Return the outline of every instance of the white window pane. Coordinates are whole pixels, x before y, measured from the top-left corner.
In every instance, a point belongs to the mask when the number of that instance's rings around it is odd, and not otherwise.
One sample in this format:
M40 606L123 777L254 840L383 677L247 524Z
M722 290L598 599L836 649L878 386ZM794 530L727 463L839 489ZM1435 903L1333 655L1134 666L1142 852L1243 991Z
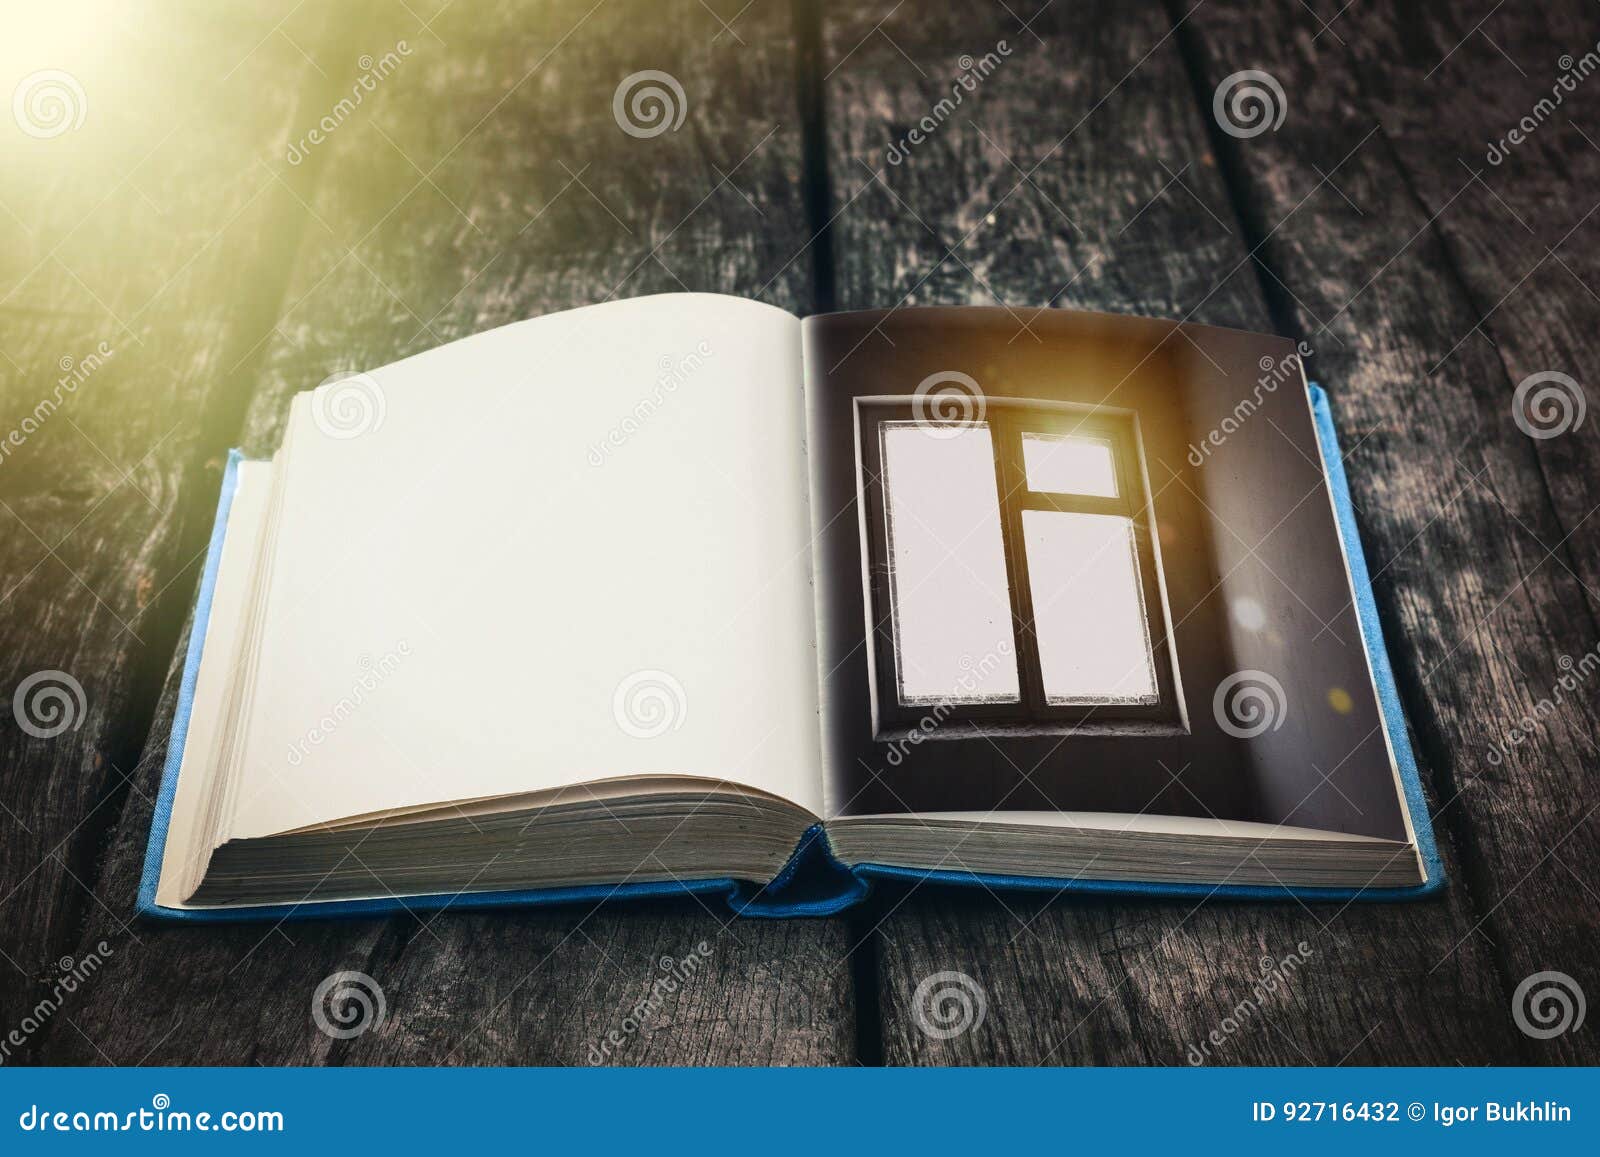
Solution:
M891 601L901 704L1017 702L1020 698L992 440L987 425L927 428L912 422L884 422L880 427L887 499Z
M1115 498L1118 492L1112 447L1108 442L1090 437L1023 434L1024 463L1028 489L1035 492L1079 494Z
M1120 516L1029 510L1023 512L1024 541L1043 682L1047 701L1053 704L1155 704L1159 697L1150 645L1132 521Z

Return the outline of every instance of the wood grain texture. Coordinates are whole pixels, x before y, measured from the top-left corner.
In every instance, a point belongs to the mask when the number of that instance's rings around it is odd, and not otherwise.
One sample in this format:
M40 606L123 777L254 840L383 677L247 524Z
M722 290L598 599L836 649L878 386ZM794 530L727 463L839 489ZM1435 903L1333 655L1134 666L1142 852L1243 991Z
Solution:
M1274 328L1243 229L1229 205L1171 18L1157 3L1021 6L981 16L920 5L880 6L858 18L828 10L825 30L829 161L837 219L833 226L841 307L960 303L1008 304L1018 311L1018 333L1034 307L1054 305L1138 312L1255 329ZM1433 903L1403 906L1059 901L923 888L886 895L858 926L878 955L883 1059L890 1062L1190 1064L1191 1050L1219 1031L1206 1063L1476 1063L1521 1057L1487 945L1473 935L1467 890L1457 886ZM984 993L986 1018L971 1031L946 1039L923 1030L918 987L945 971L966 973ZM963 71L1005 40L1010 53L951 113L934 111ZM1305 957L1293 979L1262 996L1254 991L1262 968L1293 953ZM925 116L935 118L930 138L894 164L885 150Z
M742 293L798 310L809 309L811 271L802 188L793 24L784 4L663 6L648 3L433 6L377 4L359 49L377 58L404 39L410 51L323 144L325 177L304 207L308 230L238 439L255 455L276 448L291 395L340 370L369 368L496 325L611 297L687 289ZM718 901L672 903L253 927L166 928L145 925L74 1015L77 1031L53 1035L51 1060L125 1060L149 1053L150 1063L845 1063L854 1057L853 1008L844 921L734 922ZM366 972L383 991L386 1017L363 1035L335 1041L315 1026L310 1006L317 984L337 970ZM647 68L672 74L687 101L682 128L650 137L625 134L613 114L613 95L624 78ZM117 830L100 894L118 911L130 905L150 815L141 792ZM696 973L659 1007L635 1015L665 963L699 957ZM150 749L163 749L177 665ZM445 421L438 454L471 453ZM329 75L352 77L350 60L318 59ZM523 720L482 720L482 726L523 726ZM623 1043L594 1051L614 1030ZM153 792L154 760L140 772Z
M311 39L327 33L321 18L286 20L293 3L263 0L224 14L197 10L137 17L115 4L63 4L32 13L0 49L7 83L43 68L66 71L58 106L41 105L33 136L8 115L0 143L0 679L0 1024L26 1038L7 1058L35 1052L63 957L73 956L80 937L133 936L128 905L107 906L93 891L99 855L131 786L166 664L192 594L208 516L202 508L217 482L207 415L227 406L254 343L271 324L296 234L287 212L309 174L273 175L264 165L288 123L308 66L286 35ZM53 687L64 695L53 704L34 697Z
M52 139L0 133L0 845L0 1031L22 1022L59 973L58 958L109 948L104 969L6 1059L67 1063L841 1063L1182 1063L1216 1029L1208 1063L1445 1063L1594 1061L1593 1033L1533 1041L1514 1028L1509 991L1534 970L1558 969L1597 989L1596 701L1590 680L1521 727L1598 641L1600 421L1535 441L1511 420L1515 385L1540 370L1570 373L1595 401L1600 80L1588 79L1497 165L1484 156L1600 37L1592 5L1377 4L1107 3L978 6L738 2L380 3L306 11L288 0L262 0L224 14L186 6L167 28L94 5L58 4L61 29L24 52L0 42L0 76L64 67L84 86L85 124ZM612 297L686 288L757 296L793 310L1009 302L1020 321L1044 304L1148 313L1306 336L1334 400L1363 537L1453 885L1439 901L1400 907L1055 900L931 888L885 889L848 921L736 922L699 903L203 929L129 923L176 691L196 573L227 445L271 452L295 391L512 320ZM1217 129L1210 102L1223 77L1267 68L1286 90L1288 113L1278 131L1240 140ZM384 1021L351 1040L319 1032L310 1011L317 983L341 969L368 973L384 990ZM620 81L650 68L670 73L685 90L684 124L658 136L627 136L611 112ZM85 690L76 728L46 740L17 727L10 696L26 677L67 671ZM984 1023L945 1041L919 1028L917 987L944 970L967 973L984 992ZM306 135L401 40L399 61L318 144ZM663 968L707 945L703 964L678 994L630 1021ZM1300 951L1310 949L1291 981L1259 997L1261 965ZM140 48L105 59L83 45L92 26ZM998 62L955 105L937 106L989 52ZM934 127L896 164L886 152L927 115Z
M1428 366L1429 382L1451 379L1460 347L1474 343L1503 365L1503 377L1515 386L1534 374L1556 370L1577 379L1585 412L1596 405L1595 356L1600 347L1600 264L1594 240L1600 233L1595 186L1600 177L1600 87L1590 83L1600 50L1600 16L1590 4L1569 0L1489 15L1461 2L1419 11L1395 3L1379 5L1341 34L1346 69L1360 79L1366 109L1380 123L1406 190L1432 221L1445 261L1431 272L1455 289L1471 310L1468 326ZM1528 439L1548 489L1557 536L1540 541L1525 527L1519 537L1529 563L1548 552L1552 569L1565 568L1581 583L1591 618L1600 602L1600 521L1590 517L1600 499L1600 423L1571 408L1529 424L1552 436ZM1385 46L1403 43L1408 64L1395 69ZM1451 95L1469 86L1481 95L1457 110ZM1509 400L1494 424L1514 423ZM1304 25L1293 32L1297 41L1316 34Z
M1499 169L1485 162L1485 151L1552 89L1562 53L1592 52L1600 31L1593 5L1570 3L1521 8L1502 21L1469 6L1370 5L1325 29L1311 13L1216 2L1192 21L1206 89L1247 62L1273 73L1290 99L1281 129L1232 144L1248 216L1271 232L1260 252L1291 326L1317 349L1312 372L1327 379L1349 456L1351 482L1389 630L1407 643L1398 653L1400 678L1443 804L1441 822L1465 851L1457 880L1472 895L1472 929L1439 970L1477 941L1497 963L1508 992L1536 971L1563 971L1592 993L1600 977L1600 768L1595 759L1600 702L1586 668L1598 658L1595 510L1600 504L1600 441L1593 421L1547 440L1527 437L1512 415L1518 382L1544 369L1569 372L1593 398L1600 264L1595 261L1595 182L1600 156L1585 136L1600 96L1582 88ZM1600 1037L1582 1030L1520 1042L1530 1062L1595 1061ZM1501 1025L1511 1017L1510 1000L1488 1014ZM1468 88L1485 99L1457 99Z

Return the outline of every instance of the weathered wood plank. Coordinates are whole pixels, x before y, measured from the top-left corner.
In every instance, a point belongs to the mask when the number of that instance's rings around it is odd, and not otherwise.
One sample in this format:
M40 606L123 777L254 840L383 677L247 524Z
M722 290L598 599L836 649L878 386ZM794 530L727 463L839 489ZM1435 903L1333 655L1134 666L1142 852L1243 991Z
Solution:
M326 34L322 18L286 20L293 3L264 0L224 14L207 10L132 15L116 4L64 4L34 11L0 43L6 92L16 85L28 111L0 134L0 584L0 974L0 1017L7 1060L33 1055L51 1019L62 957L74 955L80 937L127 936L128 905L109 906L92 892L105 834L122 807L194 581L208 516L194 499L217 480L203 465L211 437L206 415L227 407L252 345L272 322L298 232L292 213L310 173L275 176L261 164L287 125L306 64L289 35L309 40ZM87 27L117 38L117 50L82 35Z
M1365 5L1325 28L1313 13L1216 2L1193 19L1206 89L1242 66L1267 69L1289 97L1282 128L1234 145L1251 214L1276 227L1261 255L1284 289L1284 311L1318 351L1313 365L1331 384L1338 421L1353 446L1350 474L1392 632L1408 641L1399 656L1402 682L1464 860L1460 878L1473 892L1473 933L1440 964L1441 972L1475 940L1489 947L1509 990L1537 971L1563 971L1593 991L1600 926L1600 768L1595 764L1600 708L1588 671L1596 659L1600 529L1590 517L1600 502L1600 441L1593 421L1546 440L1526 436L1513 416L1517 384L1536 372L1565 371L1593 398L1600 269L1594 258L1594 184L1600 161L1588 131L1600 94L1581 87L1498 168L1485 162L1487 143L1501 141L1565 71L1560 55L1593 52L1600 28L1590 4L1515 6L1485 17L1475 6ZM1592 1032L1522 1041L1528 1060L1594 1060L1600 1053ZM1554 412L1530 425L1550 433L1562 423Z
M314 222L274 335L262 345L264 370L241 436L252 453L276 447L290 396L337 371L373 366L495 325L612 297L687 288L742 293L798 310L810 307L806 209L801 199L801 127L795 114L795 40L788 6L775 3L660 6L652 3L425 6L381 3L361 49L378 56L404 38L412 51L315 150L326 151L327 175L307 208ZM74 1017L82 1032L54 1036L51 1059L96 1060L89 1038L114 1059L158 1062L541 1063L839 1063L853 1058L853 1011L844 921L731 922L725 910L689 902L245 928L144 928ZM310 1009L317 984L340 969L367 973L385 994L386 1018L361 1036L334 1041L316 1027ZM646 138L626 134L613 117L613 96L624 78L648 68L672 75L687 102L682 128ZM102 893L111 908L129 904L150 813L140 794L117 831ZM632 1013L670 959L698 958L693 977L630 1029ZM140 776L150 791L169 705ZM592 1051L615 1029L624 1041L606 1056ZM325 71L348 79L350 60L322 60Z
M1049 304L1146 313L1256 329L1273 328L1241 226L1228 204L1169 15L1154 3L1026 5L977 17L928 5L880 6L859 16L828 10L824 26L840 307L1005 302L1022 311ZM922 888L888 895L861 926L881 961L882 1058L890 1062L1113 1063L1183 1064L1214 1029L1224 1036L1208 1063L1441 1063L1516 1059L1519 1038L1505 1014L1501 989L1462 887L1436 902L1409 906L1042 901ZM968 1032L944 1040L919 1028L918 987L935 973L965 972L985 994L986 1018ZM952 112L936 112L937 102L991 51L1000 59ZM1279 965L1292 953L1306 961L1239 1017L1267 961ZM898 164L885 151L924 116L934 117L934 130Z
M1600 521L1587 517L1600 499L1600 422L1578 419L1596 404L1595 355L1600 346L1600 262L1594 242L1600 223L1591 191L1600 177L1600 87L1592 83L1600 48L1600 19L1589 4L1570 2L1512 8L1486 16L1463 2L1418 12L1389 3L1363 15L1345 34L1347 67L1362 78L1368 110L1381 121L1399 171L1441 237L1446 263L1433 271L1456 285L1473 310L1471 327L1451 339L1498 352L1505 379L1516 385L1534 375L1556 370L1577 380L1578 394L1556 382L1569 403L1528 424L1544 436L1526 442L1543 470L1558 537L1539 542L1526 527L1520 536L1531 560L1553 550L1550 567L1570 569L1583 584L1591 610L1600 603ZM1427 367L1431 381L1460 371L1448 345ZM1393 71L1383 47L1404 37L1409 66ZM1461 104L1452 99L1464 84L1475 87L1475 100ZM1496 424L1514 423L1510 402Z

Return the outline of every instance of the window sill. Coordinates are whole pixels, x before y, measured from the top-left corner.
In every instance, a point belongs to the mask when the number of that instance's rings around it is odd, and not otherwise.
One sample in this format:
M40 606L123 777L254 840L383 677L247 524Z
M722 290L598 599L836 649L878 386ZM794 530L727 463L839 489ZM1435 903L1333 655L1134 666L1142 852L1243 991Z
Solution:
M1164 720L1107 719L1078 722L999 722L948 721L929 728L892 726L888 728L874 727L873 741L884 743L915 743L960 740L1070 736L1108 736L1142 738L1154 738L1188 736L1191 730L1182 723Z

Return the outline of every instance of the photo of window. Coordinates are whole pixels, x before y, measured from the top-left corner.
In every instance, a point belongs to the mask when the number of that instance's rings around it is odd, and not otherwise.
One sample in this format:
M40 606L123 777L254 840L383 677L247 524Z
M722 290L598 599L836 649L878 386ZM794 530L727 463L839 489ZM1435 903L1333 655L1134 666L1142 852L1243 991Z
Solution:
M1002 734L1018 726L1066 729L1090 719L1100 724L1123 720L1181 725L1181 700L1176 687L1157 542L1151 530L1149 494L1136 415L1128 410L1022 400L995 400L981 416L946 422L932 420L901 399L863 405L862 474L871 534L868 556L880 726L892 729L936 705L947 720L967 721Z

